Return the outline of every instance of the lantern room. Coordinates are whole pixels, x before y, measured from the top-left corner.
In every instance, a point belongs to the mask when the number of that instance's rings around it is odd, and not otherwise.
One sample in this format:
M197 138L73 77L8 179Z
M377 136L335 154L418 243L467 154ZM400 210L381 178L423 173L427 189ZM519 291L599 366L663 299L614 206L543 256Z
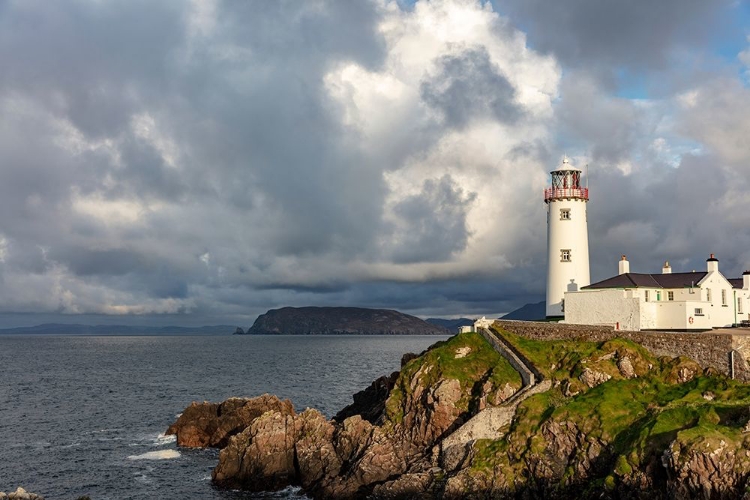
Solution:
M561 166L550 173L551 177L551 187L545 188L545 203L549 203L551 200L562 199L579 199L588 201L588 188L581 186L582 171L570 164L568 159L564 158Z

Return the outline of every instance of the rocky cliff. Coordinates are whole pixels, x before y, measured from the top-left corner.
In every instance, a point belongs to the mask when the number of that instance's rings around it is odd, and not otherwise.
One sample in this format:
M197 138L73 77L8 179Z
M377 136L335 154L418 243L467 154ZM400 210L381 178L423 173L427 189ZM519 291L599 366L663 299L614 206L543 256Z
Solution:
M409 334L416 335L437 334L444 335L449 333L446 329L436 325L432 325L418 318L392 310L372 309L345 307L287 307L270 311L260 316L248 330L246 334L293 334L297 335L332 334L344 334L389 335Z
M526 361L532 364L545 381L520 404L515 396L522 387L520 375L477 333L466 333L437 344L420 356L406 361L399 373L381 379L360 394L359 401L331 421L312 409L299 413L267 396L268 410L248 422L243 429L227 439L212 477L216 487L254 491L273 490L296 484L313 498L678 498L743 498L750 484L750 387L703 369L688 358L655 358L639 345L618 338L604 342L534 341L505 332L496 332ZM483 433L492 439L455 439L471 424L501 408L513 410L511 419L485 419ZM220 428L218 424L203 424L210 429Z

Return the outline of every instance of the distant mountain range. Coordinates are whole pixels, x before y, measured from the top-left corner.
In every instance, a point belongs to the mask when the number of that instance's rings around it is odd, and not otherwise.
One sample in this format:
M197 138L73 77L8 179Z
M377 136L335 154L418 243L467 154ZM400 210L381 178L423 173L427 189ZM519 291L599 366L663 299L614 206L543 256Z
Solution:
M235 331L236 326L221 325L193 327L164 326L160 327L150 326L106 325L94 325L49 323L35 326L0 329L0 334L62 334L85 335L229 335Z
M285 308L270 310L258 318L245 334L280 334L303 335L346 334L377 335L445 335L451 332L441 326L435 325L413 316L392 310L345 307L283 307Z
M546 316L546 302L542 301L537 303L530 303L523 306L502 316L502 319L528 321L544 320ZM447 329L453 333L457 332L459 327L473 325L475 320L467 318L448 319L434 318L427 318L427 322Z
M546 301L542 301L540 302L527 304L503 316L502 319L513 320L523 320L527 321L542 320L546 319Z
M428 318L424 321L434 325L440 326L449 330L453 333L456 333L459 327L473 325L475 320L467 318L448 319L434 318Z

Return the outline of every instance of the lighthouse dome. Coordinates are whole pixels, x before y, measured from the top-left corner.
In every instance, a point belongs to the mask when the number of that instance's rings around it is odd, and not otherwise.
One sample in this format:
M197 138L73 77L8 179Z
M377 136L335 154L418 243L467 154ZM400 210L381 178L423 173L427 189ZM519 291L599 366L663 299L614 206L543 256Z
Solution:
M554 170L552 171L554 172L565 171L575 171L582 172L582 170L572 165L567 157L564 157L560 166Z

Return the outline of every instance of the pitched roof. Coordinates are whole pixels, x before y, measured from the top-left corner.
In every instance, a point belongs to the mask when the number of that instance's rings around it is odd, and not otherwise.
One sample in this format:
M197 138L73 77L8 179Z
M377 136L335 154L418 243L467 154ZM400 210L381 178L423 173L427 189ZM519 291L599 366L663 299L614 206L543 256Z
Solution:
M645 287L652 288L685 288L697 285L708 273L706 272L689 272L685 273L654 274L634 273L626 273L586 286L581 289L629 288Z
M743 278L739 278L729 279L728 277L728 280L731 284L734 289L742 289L744 284L743 282Z

